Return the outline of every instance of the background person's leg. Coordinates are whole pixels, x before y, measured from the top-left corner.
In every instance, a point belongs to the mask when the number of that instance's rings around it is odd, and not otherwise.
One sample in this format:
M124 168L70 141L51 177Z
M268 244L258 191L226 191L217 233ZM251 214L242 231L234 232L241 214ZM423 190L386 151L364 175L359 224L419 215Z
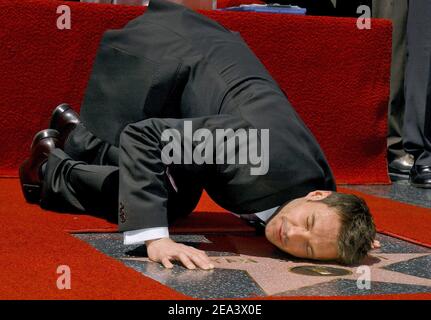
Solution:
M79 124L70 134L64 145L64 152L70 157L75 160L97 165L109 165L118 166L118 148L94 136L83 124Z
M342 17L358 17L363 14L361 13L357 13L357 10L359 6L365 5L371 8L372 6L372 0L337 0L336 3L336 15Z
M405 105L404 84L405 69L407 56L406 45L407 13L408 15L408 0L374 0L372 11L373 18L381 18L390 19L393 24L392 58L391 73L391 84L388 119L388 153L389 171L392 178L401 177L400 174L407 178L413 162L412 157L405 152L403 145L403 125Z
M118 167L110 166L90 165L80 161L76 161L72 159L60 149L55 149L50 155L45 169L44 180L42 195L40 204L42 208L58 211L79 211L89 213L93 215L102 216L113 222L117 222L118 202Z
M431 119L431 100L430 96L431 92L431 7L431 1L427 0L415 0L409 2L409 9L407 33L407 43L408 57L406 71L406 85L405 89L406 101L406 107L404 123L404 146L406 151L414 155L415 159L415 166L431 166Z

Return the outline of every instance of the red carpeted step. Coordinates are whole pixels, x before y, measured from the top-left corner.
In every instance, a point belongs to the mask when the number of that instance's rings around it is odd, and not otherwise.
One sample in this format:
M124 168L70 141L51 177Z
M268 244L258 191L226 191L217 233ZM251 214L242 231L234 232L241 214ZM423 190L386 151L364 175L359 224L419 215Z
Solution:
M357 30L355 19L271 14L206 11L202 13L231 29L240 32L244 39L288 95L290 100L317 138L326 154L339 183L388 183L386 156L386 124L391 52L391 26L387 20L373 20L372 30ZM144 9L140 7L101 5L67 2L72 11L72 30L59 30L56 25L58 2L41 0L21 1L0 0L1 47L0 72L0 174L11 174L28 154L31 140L36 131L47 128L52 109L61 102L68 102L79 110L101 35L107 29L121 28L130 20L143 13Z

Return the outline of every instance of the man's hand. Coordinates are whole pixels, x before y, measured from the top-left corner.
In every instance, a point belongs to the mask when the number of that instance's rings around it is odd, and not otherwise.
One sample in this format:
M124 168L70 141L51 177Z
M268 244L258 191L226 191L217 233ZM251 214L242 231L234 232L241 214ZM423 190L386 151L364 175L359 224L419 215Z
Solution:
M169 238L164 238L160 239L146 241L148 257L153 261L162 263L164 267L169 269L173 267L171 260L180 261L187 269L194 269L198 267L205 270L213 269L214 267L205 252L192 247L177 243Z
M381 245L379 241L378 240L374 240L372 244L371 243L371 248L373 249L377 249L381 248Z

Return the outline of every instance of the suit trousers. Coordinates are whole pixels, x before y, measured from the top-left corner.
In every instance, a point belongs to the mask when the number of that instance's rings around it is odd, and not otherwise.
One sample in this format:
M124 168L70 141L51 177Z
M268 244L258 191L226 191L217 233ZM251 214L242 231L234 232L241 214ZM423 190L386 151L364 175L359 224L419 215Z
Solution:
M403 128L405 105L404 85L406 61L407 59L406 36L408 5L408 0L374 0L373 3L372 13L374 18L381 18L390 19L393 24L392 59L391 73L390 96L388 118L388 158L389 162L406 154L403 145Z
M431 165L431 17L431 1L427 0L415 0L409 2L409 11L407 25L407 54L408 54L405 79L405 88L406 106L404 122L404 147L406 151L414 156L416 165Z
M102 217L114 223L118 223L119 202L119 148L101 140L92 134L84 125L79 124L70 134L65 143L64 150L56 149L49 155L44 174L43 190L40 204L42 208L59 212L83 212L96 216ZM189 176L185 176L179 171L174 171L175 176L176 190L172 187L169 191L169 196L167 204L168 221L171 222L180 217L190 214L197 204L203 189Z
M99 139L89 132L81 123L70 134L65 143L64 151L60 149L56 149L49 155L44 175L44 180L41 201L41 207L51 210L60 211L86 212L98 216L103 216L114 223L117 219L118 197L118 148Z

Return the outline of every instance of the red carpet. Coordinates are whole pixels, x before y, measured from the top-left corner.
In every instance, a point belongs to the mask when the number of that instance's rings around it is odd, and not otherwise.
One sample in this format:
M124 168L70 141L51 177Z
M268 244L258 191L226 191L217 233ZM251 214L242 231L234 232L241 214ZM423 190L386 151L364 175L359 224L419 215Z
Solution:
M0 299L134 299L177 299L186 297L126 267L122 263L100 253L81 241L64 232L63 227L68 223L62 223L58 218L62 216L44 212L36 206L27 205L23 202L17 181L9 179L0 179L0 215L3 221L1 229L0 264ZM56 271L59 265L67 265L71 268L72 290L58 290L56 286L57 275ZM84 226L97 225L96 219L87 218L81 220Z
M99 231L115 229L115 225L110 224L103 220L85 215L59 214L42 210L38 206L26 204L20 192L18 179L0 179L0 215L3 219L0 252L0 299L182 299L186 297L128 268L120 262L97 251L89 245L74 238L63 230L85 230L94 229ZM431 247L431 237L429 231L431 227L431 210L365 195L375 218L379 230ZM253 232L248 226L244 226L229 214L215 214L208 220L208 214L200 218L199 213L193 216L193 227L184 228L181 224L177 225L177 232L221 231L226 232ZM59 265L69 265L72 271L72 290L61 291L56 288L56 270ZM339 297L334 299L431 299L431 294L416 294L414 295L392 295L357 297ZM206 198L200 205L204 210L220 210ZM223 221L229 219L229 223Z
M391 49L391 28L389 22L382 20L373 21L372 30L358 30L354 19L322 17L308 17L287 15L207 11L203 13L233 30L239 31L248 44L287 93L290 100L320 142L334 171L338 183L389 183L386 168L386 116L389 91L389 68ZM142 7L99 5L66 2L72 9L72 30L60 30L56 28L56 7L62 2L35 0L18 2L7 0L0 0L0 39L1 43L0 82L0 175L16 175L16 166L28 155L28 147L35 132L47 127L51 110L61 102L69 102L78 110L81 103L101 35L105 29L122 27L130 20L144 12Z
M231 29L238 31L287 93L290 100L321 143L339 183L388 183L386 156L386 116L389 91L389 72L391 27L386 20L374 20L372 30L358 30L354 19L243 13L201 12ZM101 34L107 29L119 28L143 12L143 8L64 2L72 8L72 30L57 30L56 23L58 1L29 0L21 2L0 0L0 41L1 45L0 76L0 175L16 176L16 167L28 154L28 148L35 132L47 127L52 108L61 102L68 102L79 110ZM98 218L73 214L55 214L24 203L17 179L0 179L0 215L2 219L0 255L0 299L181 299L186 297L126 267L122 263L100 253L88 245L72 237L67 231L114 231L116 226ZM366 196L373 211L379 230L425 245L431 246L429 210L374 197ZM225 229L223 219L231 219L229 215L206 214L211 218L205 220L198 214L193 216L193 230L179 222L176 227L178 232L207 231L251 232L249 228L238 222ZM56 288L56 270L59 265L69 265L72 271L72 290L62 291ZM429 294L412 295L369 296L364 299L431 298ZM221 211L207 199L202 199L198 209L204 211Z

